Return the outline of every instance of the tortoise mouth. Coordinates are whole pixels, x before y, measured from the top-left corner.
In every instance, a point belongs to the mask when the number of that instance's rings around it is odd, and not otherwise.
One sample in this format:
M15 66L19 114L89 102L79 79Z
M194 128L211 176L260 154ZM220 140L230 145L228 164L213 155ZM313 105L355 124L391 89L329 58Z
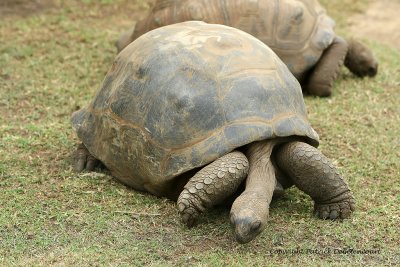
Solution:
M373 77L377 74L378 70L378 66L377 64L369 66L365 64L359 63L355 66L358 66L356 67L351 68L351 71L357 76L362 78L363 77Z
M235 238L238 243L243 244L248 243L257 237L262 231L262 228L264 227L260 227L257 229L247 229L245 230L241 227L235 227ZM252 227L247 227L250 228Z
M251 241L257 237L262 231L264 228L264 224L258 219L253 216L239 217L239 218L233 214L231 214L231 223L235 228L235 238L238 243L243 244L247 243Z
M369 67L366 72L366 76L373 77L377 74L378 68L377 66L373 67Z

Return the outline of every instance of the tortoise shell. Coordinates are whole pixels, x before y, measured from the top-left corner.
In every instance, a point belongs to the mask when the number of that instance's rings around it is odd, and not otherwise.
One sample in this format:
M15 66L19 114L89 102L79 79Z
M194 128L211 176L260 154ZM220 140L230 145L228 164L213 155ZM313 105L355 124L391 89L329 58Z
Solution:
M143 35L132 43L117 56L100 89L89 105L73 114L72 123L80 139L86 146L91 154L105 164L119 180L139 190L144 190L160 196L165 195L181 175L209 163L235 149L255 141L288 136L296 136L315 146L318 146L318 135L309 124L300 86L298 82L285 65L265 44L248 34L237 29L225 26L192 21L162 27Z
M301 80L306 71L316 64L323 52L333 41L335 34L333 30L335 23L326 13L324 9L317 0L280 0L276 1L264 0L217 0L213 1L203 0L157 0L150 14L143 20L138 22L130 37L125 36L119 45L119 50L143 34L158 27L190 20L200 20L209 23L221 24L240 29L256 37L269 46L289 68L296 78Z

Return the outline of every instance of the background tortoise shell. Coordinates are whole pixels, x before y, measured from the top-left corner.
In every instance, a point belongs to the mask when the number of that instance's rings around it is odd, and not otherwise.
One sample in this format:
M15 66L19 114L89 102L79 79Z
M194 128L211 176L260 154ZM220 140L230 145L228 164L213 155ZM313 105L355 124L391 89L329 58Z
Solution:
M326 13L317 0L217 0L213 1L203 0L158 0L149 15L143 20L138 22L126 45L145 33L158 27L190 20L199 20L211 23L227 25L244 31L256 37L269 46L289 68L296 78L301 80L304 73L317 63L323 52L333 41L335 34L333 30L335 23Z
M207 24L202 22L185 22L156 29L140 37L117 56L100 89L89 106L73 113L72 123L79 137L91 154L103 162L118 179L138 190L144 190L160 196L167 195L170 189L177 183L176 179L179 175L207 164L235 149L254 141L278 137L296 136L313 145L318 146L318 136L308 122L301 89L298 82L272 50L257 39L242 31L222 25Z

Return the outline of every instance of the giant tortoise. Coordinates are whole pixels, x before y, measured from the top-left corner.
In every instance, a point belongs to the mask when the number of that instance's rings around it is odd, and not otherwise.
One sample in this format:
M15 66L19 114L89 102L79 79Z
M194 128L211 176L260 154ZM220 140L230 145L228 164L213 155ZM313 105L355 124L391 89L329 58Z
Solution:
M345 181L324 155L317 148L320 139L309 123L300 85L282 61L263 43L245 32L226 26L209 24L202 22L185 22L159 28L141 36L118 54L101 87L90 104L72 115L72 124L82 144L78 148L76 168L80 171L85 168L92 169L96 160L101 161L117 179L135 189L176 200L183 221L190 227L204 210L220 203L237 191L241 183L245 181L245 189L234 201L231 210L231 221L235 228L236 239L242 243L250 241L261 232L265 225L269 212L269 205L277 183L275 173L280 172L286 177L284 183L293 184L312 197L315 203L315 211L318 217L334 219L347 218L354 208L354 199Z
M146 18L138 22L134 28L122 34L117 44L118 51L122 50L125 46L143 34L158 27L190 20L199 20L211 23L223 24L240 29L258 38L270 47L283 61L303 86L304 91L316 96L327 96L331 95L333 81L335 80L343 63L357 76L373 76L377 73L378 63L370 50L358 41L352 40L348 42L335 34L334 27L335 23L327 14L317 0L229 0L217 0L213 1L203 0L157 0L154 7Z

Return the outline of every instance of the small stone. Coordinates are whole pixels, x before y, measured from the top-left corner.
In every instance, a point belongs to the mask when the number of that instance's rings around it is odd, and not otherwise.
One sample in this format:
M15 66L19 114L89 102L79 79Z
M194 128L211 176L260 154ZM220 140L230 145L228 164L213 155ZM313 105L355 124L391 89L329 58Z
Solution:
M243 165L239 163L239 164L236 165L236 168L240 170L244 169L244 166Z
M35 234L31 232L28 232L27 235L27 239L33 239L35 236Z
M228 169L229 173L230 173L234 174L236 171L236 169L231 167Z
M226 172L220 171L217 173L218 178L220 178L224 177L225 173Z

